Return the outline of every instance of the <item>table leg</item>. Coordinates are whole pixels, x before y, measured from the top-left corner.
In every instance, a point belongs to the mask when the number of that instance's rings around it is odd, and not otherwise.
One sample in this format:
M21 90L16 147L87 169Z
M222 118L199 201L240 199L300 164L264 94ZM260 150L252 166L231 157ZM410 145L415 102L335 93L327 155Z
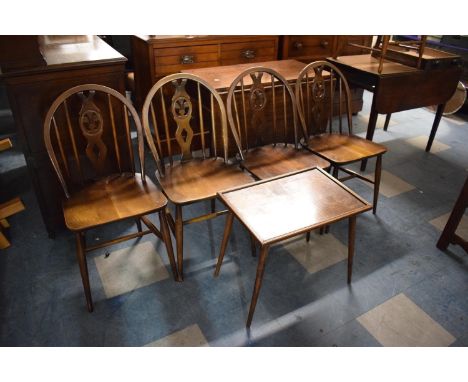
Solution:
M373 97L371 109L368 126L367 130L366 139L372 141L375 130L378 114L376 107L376 93L377 89L376 89L373 95ZM363 159L361 163L361 171L365 171L367 163L367 159Z
M269 248L268 245L261 247L257 269L256 278L252 298L249 310L246 326L248 328L250 327L258 298L264 273L265 265L266 260Z
M443 112L445 108L445 104L441 104L439 105L438 105L432 128L430 134L427 145L425 151L428 152L430 151L431 147L437 131Z
M230 212L227 214L224 232L220 251L214 275L216 278L219 274L220 270L223 260L227 246L229 238L232 229L232 225L234 216L234 214Z
M348 276L347 281L349 285L351 283L352 271L353 259L354 255L355 237L356 216L353 216L349 218L348 236Z
M388 127L391 117L392 113L388 113L386 116L386 117L383 129L385 131L387 131Z
M461 192L460 193L450 215L450 216L438 241L436 245L440 250L446 250L448 246L453 240L453 238L460 222L468 205L468 178L467 178Z

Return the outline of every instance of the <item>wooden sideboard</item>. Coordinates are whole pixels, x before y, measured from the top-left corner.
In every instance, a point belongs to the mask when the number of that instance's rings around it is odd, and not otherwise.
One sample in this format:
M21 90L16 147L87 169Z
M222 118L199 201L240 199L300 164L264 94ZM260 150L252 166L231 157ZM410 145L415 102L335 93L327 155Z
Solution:
M22 56L20 61L13 57L8 60L8 65L2 65L0 78L6 85L10 104L19 138L43 219L49 236L53 236L56 230L63 226L63 215L61 205L63 193L46 151L43 136L43 125L46 112L57 96L67 89L80 84L91 83L106 85L125 94L124 71L126 58L95 36L30 36L37 40L37 46L44 60L43 64L37 60L37 51L31 51L29 55L33 58L34 64L25 65L26 58ZM2 39L8 39L12 36L1 36ZM6 57L1 51L0 57Z
M351 55L364 53L361 49L349 46L348 42L371 46L372 36L339 36L335 35L325 36L310 35L296 36L147 36L132 36L132 45L135 74L135 99L137 107L141 108L145 97L151 86L164 76L181 71L209 67L261 62L282 59L295 59L307 63L335 55ZM352 112L357 114L362 108L362 89L353 89L352 98Z

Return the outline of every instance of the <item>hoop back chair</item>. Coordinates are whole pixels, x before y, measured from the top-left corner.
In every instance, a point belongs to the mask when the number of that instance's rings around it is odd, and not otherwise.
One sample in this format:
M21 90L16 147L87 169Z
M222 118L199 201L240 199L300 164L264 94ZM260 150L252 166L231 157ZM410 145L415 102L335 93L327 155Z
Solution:
M228 136L226 112L221 97L207 82L197 76L185 73L168 75L156 83L151 89L145 99L142 115L144 129L148 144L156 162L156 175L164 193L175 206L175 218L167 211L169 224L176 238L178 274L183 279L183 226L188 224L213 218L226 213L227 211L215 211L215 202L218 191L253 182L251 177L236 166L228 163ZM182 206L205 200L211 200L211 212L183 221ZM221 141L222 152L217 149Z
M64 218L67 228L74 232L76 237L77 255L88 309L91 313L93 308L86 256L86 252L152 233L159 237L165 244L174 276L177 280L177 274L170 236L164 211L167 201L165 197L145 174L143 133L141 123L136 111L126 98L115 90L101 85L87 84L74 87L62 93L52 104L47 113L44 124L44 141L50 159L65 194L63 205ZM87 247L85 240L85 232L92 228L126 219L135 219L139 231L109 241ZM132 142L128 112L132 117L136 128L138 144L138 158L140 173L136 171L134 150ZM145 215L158 211L160 222L160 231ZM142 231L141 220L147 226L147 230Z
M299 117L306 137L304 147L329 161L333 168L333 175L338 178L339 169L349 175L339 180L344 181L356 177L374 185L373 208L373 213L376 213L381 174L382 156L388 149L384 146L354 135L352 130L351 99L349 86L344 76L336 66L325 61L316 61L304 67L297 78L295 91L298 104ZM371 158L376 157L374 180L366 177L343 166L348 164ZM343 124L343 113L346 117Z
M240 150L241 167L247 169L256 179L264 179L303 169L315 167L327 168L330 164L325 160L302 149L299 141L302 131L299 127L296 102L294 93L287 81L281 74L272 69L263 67L252 67L239 74L233 81L228 91L227 100L227 114L232 134L238 143Z

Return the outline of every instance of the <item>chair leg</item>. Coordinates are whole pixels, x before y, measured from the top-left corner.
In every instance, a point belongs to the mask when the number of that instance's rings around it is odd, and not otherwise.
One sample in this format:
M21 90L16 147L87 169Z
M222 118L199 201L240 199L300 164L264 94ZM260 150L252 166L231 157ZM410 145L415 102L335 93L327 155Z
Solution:
M182 209L182 205L176 205L176 210L175 233L176 242L177 256L177 261L179 280L183 282L183 226Z
M265 264L268 253L269 246L262 246L260 252L259 258L259 262L257 268L256 278L253 293L248 315L246 326L248 328L250 327L256 306L261 286L265 268Z
M310 230L308 233L307 231L306 238L306 242L309 242L310 240L310 234L311 236Z
M160 222L161 232L166 248L166 250L170 263L174 278L175 281L180 281L177 271L176 263L175 261L171 238L165 212L166 211L162 210L158 212Z
M141 234L142 230L142 226L141 221L138 217L137 219L136 217L135 222L137 226L138 232L140 232Z
M250 235L251 251L251 253L252 257L256 257L256 244L254 236L251 233Z
M211 199L211 213L215 213L216 209L216 199Z
M80 270L82 281L86 299L87 307L88 311L91 312L93 311L93 304L91 294L87 264L85 250L85 238L83 232L77 232L76 235L77 258Z
M349 285L351 283L352 273L353 259L354 255L355 237L356 216L353 216L349 218L348 237L348 270L347 281Z
M214 274L216 278L219 274L220 270L223 260L227 246L230 234L232 229L232 225L234 217L233 213L228 213L226 219L225 227L219 256Z
M373 207L373 214L376 214L377 204L379 195L379 191L381 179L381 177L382 155L379 155L376 160L375 174L374 179L374 186Z

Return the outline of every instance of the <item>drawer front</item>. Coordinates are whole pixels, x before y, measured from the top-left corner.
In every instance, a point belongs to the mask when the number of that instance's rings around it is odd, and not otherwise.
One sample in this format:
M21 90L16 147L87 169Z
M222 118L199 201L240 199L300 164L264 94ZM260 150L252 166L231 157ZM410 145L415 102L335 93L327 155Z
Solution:
M169 48L156 48L153 50L154 64L154 68L156 76L165 75L175 73L185 69L190 69L214 66L219 65L218 54L218 45L213 44L211 45L188 46Z
M360 35L355 36L339 36L339 42L338 46L339 46L337 54L339 56L353 55L364 54L368 54L369 50L364 49L348 45L350 43L367 46L371 46L372 36Z
M221 65L227 65L254 62L277 60L276 43L276 39L268 39L266 40L260 40L237 43L225 43L221 44Z
M309 57L313 59L322 59L331 56L333 51L333 36L292 36L289 38L288 55L289 58L298 57Z

